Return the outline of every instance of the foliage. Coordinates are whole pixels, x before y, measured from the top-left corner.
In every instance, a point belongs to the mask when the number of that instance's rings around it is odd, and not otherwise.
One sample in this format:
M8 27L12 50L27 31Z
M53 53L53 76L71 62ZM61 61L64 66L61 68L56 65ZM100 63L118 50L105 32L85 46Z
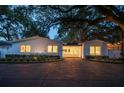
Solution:
M118 28L120 30L117 24L112 24L112 22L107 22L105 15L108 16L109 15L116 17L117 17L117 14L121 17L122 13L120 15L120 12L118 13L117 8L114 12L115 8L114 6L68 6L37 6L33 5L35 6L0 6L0 20L1 24L0 29L0 36L5 39L7 40L11 40L15 39L24 38L37 35L45 37L48 37L48 34L51 26L53 26L55 27L59 25L58 31L58 35L56 39L58 39L62 41L73 42L83 42L89 39L99 38L99 37L96 33L100 35L101 38L100 39L106 40L103 35L100 34L105 32L108 33L112 30L113 33L117 33L116 32L114 28ZM109 38L111 36L115 37L115 36L108 34L107 34L104 36ZM121 11L123 8L118 6ZM105 9L108 12L104 12ZM115 12L117 13L115 16L114 13ZM108 40L112 41L109 39L108 39ZM101 28L102 26L102 30Z
M109 63L114 64L124 64L124 63L123 59L112 59L107 56L86 56L86 58L88 61L99 62Z
M103 60L108 59L110 58L107 56L86 56L85 58L89 60L96 59L98 60L105 59Z
M33 62L35 63L39 62L37 63L48 62L60 62L61 60L62 59L58 56L50 55L41 55L37 54L25 55L20 55L14 54L16 55L12 54L9 54L11 55L6 55L6 58L0 58L0 63L32 63Z

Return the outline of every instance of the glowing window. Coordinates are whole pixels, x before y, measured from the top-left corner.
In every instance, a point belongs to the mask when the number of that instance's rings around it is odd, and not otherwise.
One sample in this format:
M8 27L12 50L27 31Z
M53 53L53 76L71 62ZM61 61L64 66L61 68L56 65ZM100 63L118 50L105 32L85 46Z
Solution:
M24 51L28 52L31 52L31 46L30 45L26 45L26 50Z
M20 50L20 52L31 52L31 46L29 45L21 45Z
M95 49L95 54L97 55L101 55L101 47L100 46L96 46Z
M58 51L58 47L57 46L53 46L53 53L57 53Z
M51 53L57 53L58 51L58 46L48 46L48 52Z
M20 50L20 52L25 52L25 45L21 45Z
M99 46L90 46L90 55L101 55L101 47Z
M67 52L67 49L63 50L66 52Z
M52 51L52 46L48 46L48 52L51 53Z
M95 47L94 46L90 46L90 55L95 55Z

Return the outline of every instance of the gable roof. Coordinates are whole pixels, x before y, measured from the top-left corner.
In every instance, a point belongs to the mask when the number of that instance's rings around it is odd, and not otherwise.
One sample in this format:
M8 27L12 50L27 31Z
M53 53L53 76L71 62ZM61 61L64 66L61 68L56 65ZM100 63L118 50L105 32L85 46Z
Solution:
M34 36L32 37L22 39L18 39L13 41L9 41L12 43L23 42L24 41L33 40L41 37L37 36Z
M107 43L107 42L100 40L96 39L94 40L90 40L83 43L87 43L96 42L99 43Z
M22 39L18 39L13 41L9 41L12 43L17 43L26 41L33 40L41 38L49 40L56 42L58 41L52 40L48 38L37 36L33 36L31 37Z
M81 43L63 43L63 45L68 46L79 46L83 44Z

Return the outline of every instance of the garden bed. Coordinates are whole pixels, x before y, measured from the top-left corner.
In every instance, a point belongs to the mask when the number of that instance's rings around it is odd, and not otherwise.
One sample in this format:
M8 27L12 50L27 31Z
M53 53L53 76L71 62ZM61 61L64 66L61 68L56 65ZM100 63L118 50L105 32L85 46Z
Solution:
M124 60L122 59L111 59L107 56L87 56L86 59L90 61L101 62L115 64L124 64Z
M0 58L0 62L1 64L6 63L11 63L9 64L18 63L38 63L51 62L60 62L62 60L59 56L47 55L6 55L6 58Z
M101 62L114 64L124 64L124 61L122 60L117 59L113 59L103 60L92 59L89 61Z

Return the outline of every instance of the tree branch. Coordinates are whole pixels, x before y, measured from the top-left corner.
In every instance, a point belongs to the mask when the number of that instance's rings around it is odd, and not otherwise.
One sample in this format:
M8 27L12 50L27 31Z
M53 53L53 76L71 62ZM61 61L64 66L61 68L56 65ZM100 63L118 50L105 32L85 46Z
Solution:
M72 11L74 9L80 8L85 6L77 5L75 5L66 10L63 10L62 8L50 5L49 7L55 10L58 10L59 12L66 13Z

